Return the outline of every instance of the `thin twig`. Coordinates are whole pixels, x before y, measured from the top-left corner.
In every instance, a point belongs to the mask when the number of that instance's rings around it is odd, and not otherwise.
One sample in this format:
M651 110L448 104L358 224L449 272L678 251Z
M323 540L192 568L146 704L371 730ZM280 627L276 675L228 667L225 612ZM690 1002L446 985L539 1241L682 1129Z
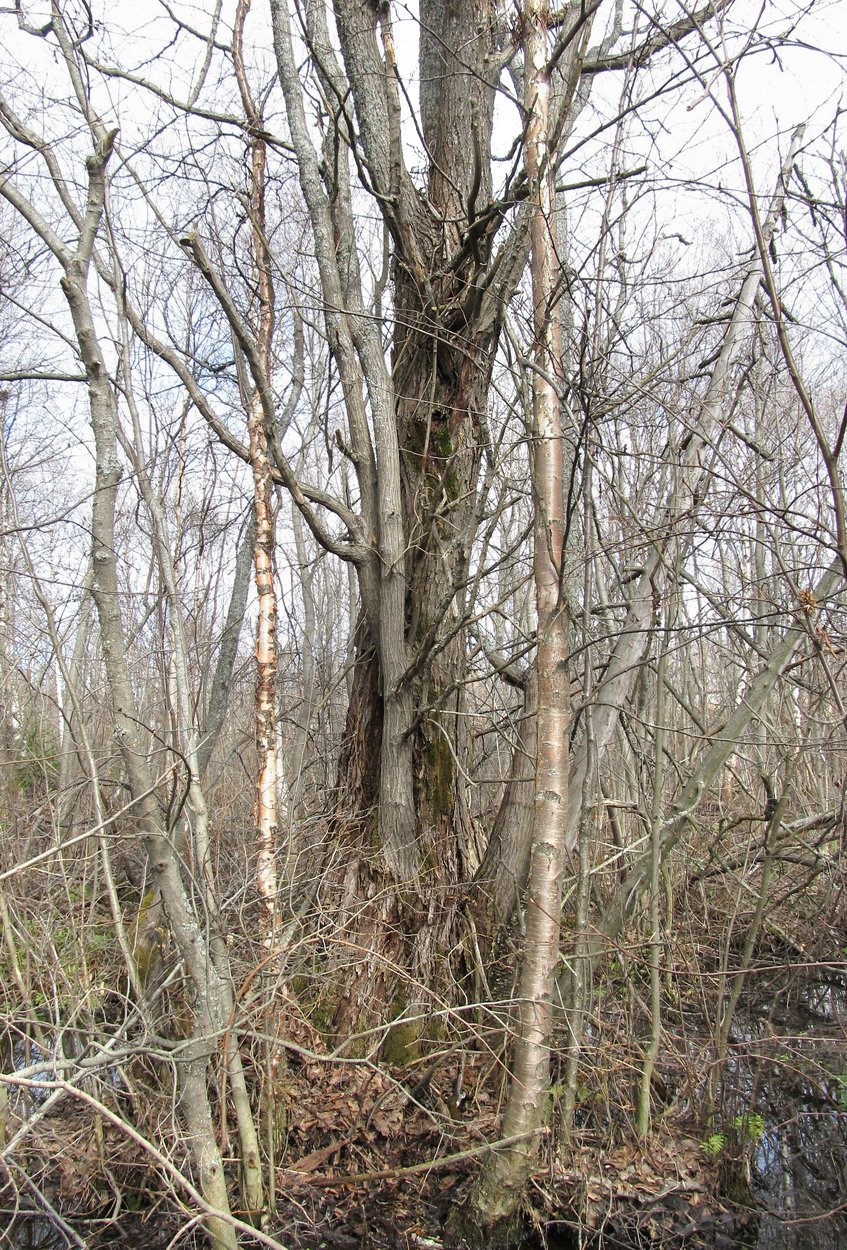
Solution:
M309 1176L305 1173L299 1173L300 1177L313 1187L325 1187L364 1184L372 1181L412 1175L439 1169L467 1159L508 1147L526 1139L548 1135L550 1131L547 1127L536 1130L530 1130L490 1143L484 1143L473 1148L417 1164L398 1168L386 1168L374 1171L354 1174L323 1175ZM289 1175L298 1175L295 1167L287 1169Z

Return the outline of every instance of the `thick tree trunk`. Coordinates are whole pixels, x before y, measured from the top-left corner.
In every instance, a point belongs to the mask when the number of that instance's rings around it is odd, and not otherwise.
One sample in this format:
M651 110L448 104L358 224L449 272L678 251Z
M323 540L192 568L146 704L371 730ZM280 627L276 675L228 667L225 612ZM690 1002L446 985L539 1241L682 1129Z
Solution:
M478 484L489 389L499 327L495 316L480 317L481 283L491 256L492 225L472 228L491 195L490 147L494 94L488 60L492 52L491 11L487 4L428 4L422 14L421 113L424 138L432 158L425 209L399 169L392 37L388 17L361 0L335 6L341 50L378 192L398 191L398 205L389 222L395 245L391 395L391 440L377 433L378 492L385 495L380 514L380 611L370 611L365 592L357 634L357 662L339 774L342 811L361 817L355 828L342 828L345 868L334 876L351 916L358 910L357 942L370 953L370 967L359 969L336 1015L337 1026L354 1027L361 1011L373 1016L420 1004L416 981L452 994L453 969L436 967L440 951L456 948L457 890L469 877L472 832L465 789L471 747L463 691L467 660L462 595L478 514ZM322 72L331 83L343 73L320 43ZM391 987L386 960L397 960L408 982ZM337 195L335 208L339 241L343 238L343 195ZM310 18L313 42L323 38L315 5ZM393 481L399 483L398 516L394 515ZM400 521L398 535L384 523Z
M386 698L385 666L364 614L357 629L357 662L339 773L342 811L362 814L354 833L359 847L345 850L344 893L351 899L380 895L379 908L366 907L356 941L379 958L368 973L359 969L335 1020L339 1028L362 1027L361 1010L371 1016L421 1008L419 985L453 999L460 968L438 967L439 952L459 948L457 895L473 872L473 830L465 791L472 746L464 695L467 646L462 596L476 524L480 445L492 360L489 340L473 356L407 327L422 316L419 307L398 314L394 374L402 475L403 530L407 554L402 648L409 661L391 700ZM385 793L407 793L400 769L410 769L414 852L393 860L385 853ZM407 987L389 985L388 959L407 973ZM386 904L385 891L396 892L392 905Z
M517 910L528 880L532 847L536 750L537 676L533 668L524 678L523 704L510 766L509 775L483 858L475 877L474 897L478 928L484 951L489 948L498 931L508 924Z
M341 792L341 807L350 818L367 819L378 801L383 727L383 705L379 666L375 645L366 614L359 615L354 634L355 662L347 711L345 731L339 758L339 784Z
M347 405L349 453L357 474L366 555L357 559L362 611L357 637L357 667L340 772L342 812L356 820L339 821L340 853L328 888L339 895L360 947L369 954L335 1019L356 1022L358 1006L369 1015L406 1002L406 990L389 991L385 960L397 959L400 979L450 990L451 969L436 970L437 950L457 948L458 894L477 862L465 792L470 750L464 700L466 657L464 586L480 508L480 466L488 439L486 408L504 307L520 278L528 254L529 222L521 189L492 199L492 132L495 95L507 57L502 16L488 0L424 0L420 13L420 125L428 159L426 187L421 191L406 168L401 127L402 112L390 8L362 0L333 0L336 38L330 35L322 0L307 0L304 29L326 100L345 101L334 133L318 158L302 108L302 93L286 4L271 0L277 61L322 283L327 333ZM349 143L380 211L392 246L392 354L388 368L374 317L363 296L352 216L352 190L345 153ZM507 237L494 257L495 236L511 216Z

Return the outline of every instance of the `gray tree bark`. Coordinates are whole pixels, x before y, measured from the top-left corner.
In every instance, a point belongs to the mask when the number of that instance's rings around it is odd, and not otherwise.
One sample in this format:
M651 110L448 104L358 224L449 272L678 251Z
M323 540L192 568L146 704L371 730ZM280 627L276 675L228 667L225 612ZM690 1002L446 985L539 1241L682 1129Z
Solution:
M555 183L556 153L551 141L551 88L547 12L542 0L530 0L524 8L526 168L532 212L530 261L533 307L533 410L534 578L537 618L537 692L533 843L529 883L525 906L525 929L509 1089L501 1131L504 1138L522 1137L521 1141L495 1152L472 1192L470 1207L459 1220L475 1244L495 1245L514 1241L523 1189L537 1157L539 1140L550 1114L549 1084L555 974L559 956L563 874L567 827L571 715L568 658L569 610L565 580L565 435L555 375L561 364L561 340L554 297L556 267ZM569 62L580 65L590 32L590 22L576 16L571 20Z

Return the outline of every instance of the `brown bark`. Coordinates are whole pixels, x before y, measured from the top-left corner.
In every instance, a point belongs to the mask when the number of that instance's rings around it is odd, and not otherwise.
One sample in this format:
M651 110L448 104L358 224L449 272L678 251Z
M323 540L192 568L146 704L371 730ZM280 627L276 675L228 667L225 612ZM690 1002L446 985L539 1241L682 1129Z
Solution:
M348 705L344 737L339 758L339 778L344 794L344 801L353 813L370 813L378 801L379 791L379 762L381 756L383 713L379 666L375 646L366 616L362 612L357 622L354 637L355 667Z
M481 280L489 263L494 227L488 222L469 243L467 230L490 199L490 143L494 93L488 61L494 50L490 10L484 5L431 7L421 18L426 29L450 28L451 46L464 46L461 58L449 52L451 84L445 84L440 41L425 41L421 53L422 78L447 89L451 113L422 101L422 124L432 158L427 203L415 189L402 161L399 100L390 15L358 0L345 0L334 7L342 60L337 60L320 3L308 4L305 23L326 97L342 102L351 94L370 185L382 210L394 247L394 325L390 372L363 306L354 238L349 179L343 155L321 173L305 124L284 5L273 4L278 64L305 195L311 216L325 297L327 329L347 401L350 445L358 477L364 530L372 536L379 562L359 567L362 612L356 632L357 661L340 769L344 821L339 824L343 863L328 886L341 900L381 898L386 889L403 888L390 907L350 906L363 919L356 938L364 948L382 945L414 979L429 981L436 947L446 943L458 884L466 874L468 825L463 776L470 748L461 706L466 652L459 602L476 520L481 441L496 338L496 315L480 316ZM355 1019L354 997L370 1012L381 997L397 998L374 971L371 985L348 984L339 1016ZM368 396L375 436L372 444L360 399ZM473 134L479 159L467 163L467 134ZM398 953L392 932L403 934Z
M359 945L396 960L411 985L422 982L454 994L452 969L435 969L438 948L456 949L457 899L475 864L465 788L471 746L464 699L467 653L463 599L471 549L483 502L479 475L487 441L487 404L503 311L526 265L530 225L525 179L519 171L496 202L492 193L492 132L495 94L510 53L501 13L488 1L424 0L420 13L420 127L427 154L426 190L419 191L406 167L400 125L401 101L390 9L364 0L334 0L335 44L321 0L309 0L305 8L305 32L323 95L335 112L319 159L307 127L286 4L271 0L277 61L304 196L310 213L324 298L327 333L347 405L350 456L358 477L362 528L377 558L357 562L362 608L357 634L357 661L340 772L343 820L339 822L340 855L326 890L360 920ZM374 318L364 304L356 252L347 149L382 216L392 247L391 363L388 369ZM350 986L338 1019L356 1020L355 997L367 1015L406 997L381 988L385 975L362 971ZM570 113L579 77L578 58L571 58L554 111L558 127ZM395 893L391 908L370 905L387 891ZM374 437L372 442L362 397L367 396Z
M303 31L329 117L320 156L307 123L286 3L271 0L277 62L299 174L313 229L328 338L347 408L349 454L359 482L361 536L375 557L356 559L363 615L357 631L357 665L340 773L342 808L357 817L353 841L344 834L342 860L357 859L363 901L382 890L402 888L404 904L389 923L401 923L410 950L424 950L423 931L468 875L469 826L462 773L469 756L462 690L466 674L463 588L480 505L480 469L487 436L487 400L504 307L517 288L530 248L526 173L517 167L497 200L492 193L492 134L495 93L523 30L507 31L500 10L488 1L424 0L420 8L420 134L426 153L425 186L420 190L405 163L398 75L390 8L363 0L333 0L333 35L321 0L307 0ZM391 362L387 367L376 309L366 307L356 251L350 162L380 214L391 246ZM594 3L581 12L576 29L559 24L549 131L559 141L586 97L578 91ZM338 871L331 888L345 896L351 877Z
M416 889L422 898L434 885L441 893L466 877L468 825L463 775L470 754L465 720L462 716L466 645L460 597L476 525L480 457L497 331L496 318L480 318L480 288L490 257L494 229L480 229L472 247L467 236L479 208L490 201L490 143L494 92L488 65L492 52L491 12L486 5L428 5L422 14L421 115L424 138L431 156L426 213L417 197L409 196L395 126L393 45L386 17L377 22L367 4L344 5L340 25L342 49L372 167L384 171L387 187L399 188L398 210L387 215L395 246L392 374L398 442L403 537L406 553L402 635L406 662L399 676L405 701L409 752L399 764L412 772L414 833L420 851L415 869ZM369 66L386 83L382 102L388 126L376 130L369 120L377 107L364 78ZM374 759L375 742L360 738L355 756L374 760L364 771L370 774L392 768L383 734L380 758ZM375 717L361 714L364 692L379 685L364 666L354 696L360 727L366 730ZM468 136L477 156L468 162Z
M482 914L481 935L484 950L499 930L508 924L519 907L528 880L533 839L536 742L537 678L534 670L525 675L522 708L507 781L483 858L474 880L474 894L479 901L476 910Z

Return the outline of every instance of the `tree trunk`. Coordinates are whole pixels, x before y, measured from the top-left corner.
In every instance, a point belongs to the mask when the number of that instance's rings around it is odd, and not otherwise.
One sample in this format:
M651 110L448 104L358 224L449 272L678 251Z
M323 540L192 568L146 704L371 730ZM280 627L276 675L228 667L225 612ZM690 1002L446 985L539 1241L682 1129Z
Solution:
M227 1217L229 1209L222 1161L213 1129L205 1075L215 1049L215 1039L227 1025L226 994L212 963L206 941L186 898L174 851L163 832L153 783L138 737L134 698L126 664L120 618L115 552L114 509L120 470L116 453L116 412L85 289L85 264L75 256L66 266L62 285L68 300L88 378L97 463L97 489L94 496L92 527L94 577L93 595L98 612L105 663L116 728L144 836L153 875L168 924L183 958L195 992L194 1016L181 1087L180 1104L202 1194L211 1206ZM215 1250L235 1250L235 1233L225 1218L210 1218L208 1226Z
M507 781L483 858L474 880L477 920L483 950L489 949L496 934L511 920L518 908L528 880L532 849L536 747L537 676L533 668L524 678L523 703Z
M533 400L534 576L537 617L537 670L536 755L533 841L511 1076L501 1131L503 1139L522 1139L491 1156L459 1221L472 1243L493 1246L514 1242L522 1192L537 1157L539 1140L550 1113L549 1083L555 973L559 955L563 872L567 824L571 716L568 665L569 614L565 581L565 451L561 407L553 378L561 363L561 339L554 300L555 248L555 153L550 146L550 79L546 12L540 0L529 0L524 10L526 131L526 167L533 211L531 264L534 344ZM588 34L577 18L573 31L575 45Z
M499 315L497 300L484 305L482 283L502 211L478 221L491 199L490 147L494 97L492 12L486 4L426 4L422 13L421 114L424 138L432 158L425 201L403 168L391 16L362 0L345 0L334 7L342 60L338 60L320 3L306 6L307 30L327 98L352 96L361 141L393 244L393 335L390 371L364 309L353 230L349 176L343 159L320 170L306 129L284 5L272 4L278 64L325 293L328 333L347 401L351 458L357 471L363 520L379 557L358 566L362 609L356 633L356 665L340 767L339 865L327 884L353 922L355 941L367 952L335 1013L338 1028L357 1028L364 1016L389 1018L418 995L391 981L386 961L396 961L410 980L448 987L449 970L435 971L438 951L455 947L456 889L467 878L471 829L464 789L471 744L462 705L466 658L462 595L478 514L478 481ZM362 392L368 396L375 437L372 443L361 406Z
M140 721L128 667L121 620L115 536L115 509L121 470L117 453L118 407L98 337L88 290L89 273L106 199L106 166L115 138L91 112L75 57L75 50L60 14L54 7L53 28L81 110L88 119L95 147L86 160L87 198L84 211L69 209L76 246L69 246L11 181L3 185L2 194L29 224L62 266L61 286L72 320L76 342L87 380L91 425L94 437L96 482L92 500L92 594L98 613L105 670L115 729L157 894L194 991L191 1027L180 1085L180 1109L203 1196L216 1213L206 1222L215 1250L236 1250L236 1237L230 1223L223 1164L212 1124L206 1077L218 1036L226 1030L231 1000L210 953L209 944L186 895L175 850L165 834L155 792L157 783L150 771L139 729ZM28 134L22 124L16 121L17 134Z

